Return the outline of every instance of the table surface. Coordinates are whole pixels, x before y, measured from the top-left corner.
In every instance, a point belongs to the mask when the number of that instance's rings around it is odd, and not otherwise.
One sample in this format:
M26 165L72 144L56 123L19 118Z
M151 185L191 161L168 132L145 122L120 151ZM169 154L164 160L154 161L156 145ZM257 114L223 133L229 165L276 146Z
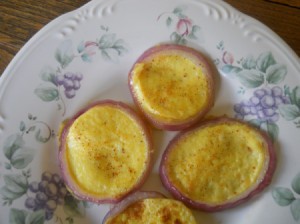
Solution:
M9 0L0 0L0 76L11 60L25 43L37 32L50 21L60 15L73 10L90 1L88 0ZM258 20L266 25L276 33L300 56L300 0L224 0L240 11Z

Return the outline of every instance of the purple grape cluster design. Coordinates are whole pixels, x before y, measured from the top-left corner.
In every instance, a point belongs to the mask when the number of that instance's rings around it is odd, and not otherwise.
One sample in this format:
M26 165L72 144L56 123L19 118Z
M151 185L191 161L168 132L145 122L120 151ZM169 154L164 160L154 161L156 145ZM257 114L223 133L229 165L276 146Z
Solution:
M54 213L58 205L63 205L65 196L69 194L65 186L63 181L58 174L55 173L53 174L49 172L43 172L40 181L34 181L28 184L28 189L32 196L28 197L25 201L25 207L33 211L41 210L41 209L45 211L45 220L50 220L53 216Z
M65 101L68 100L73 99L80 90L84 75L80 72L69 69L69 65L76 59L80 59L86 63L92 63L95 56L99 51L102 59L109 61L116 62L118 57L124 55L127 51L126 43L121 39L117 38L115 34L110 32L108 27L104 26L100 26L100 29L103 33L100 38L95 41L81 41L75 49L71 40L66 40L61 43L55 51L55 59L57 63L57 67L51 66L47 66L42 69L40 73L40 79L44 82L34 89L34 93L44 102L56 102L58 110L62 111L63 116L66 112L66 105Z
M19 121L19 131L10 135L4 140L3 148L2 148L5 160L3 163L5 170L2 177L5 185L0 186L0 193L2 205L10 207L9 214L9 223L26 223L39 224L53 219L57 222L64 223L73 223L76 217L83 217L85 213L85 208L89 206L86 202L80 201L76 199L68 192L62 179L59 174L46 171L42 172L40 178L37 175L33 181L32 177L30 165L34 159L36 149L32 148L26 141L30 139L39 144L46 144L56 136L54 132L47 123L39 119L33 114L29 113L26 120ZM24 209L15 208L15 201L24 200ZM58 211L62 209L67 214L62 217ZM70 75L66 78L76 78Z
M8 174L4 176L5 185L0 190L0 194L2 195L3 205L11 205L16 200L22 197L25 197L24 205L25 209L11 208L9 216L12 224L14 219L19 221L15 223L28 223L39 224L53 219L57 222L64 223L63 220L67 223L73 223L75 217L83 217L85 214L85 209L91 206L87 203L76 199L68 192L62 179L58 174L45 171L41 174L41 179L39 180L30 181L31 175L30 168L27 171L23 170L21 174ZM57 211L62 208L67 215L68 216L61 217ZM30 219L30 223L26 221Z
M29 113L26 120L20 121L18 131L9 135L3 142L2 151L4 160L0 161L4 168L1 178L0 194L3 207L7 206L9 223L22 223L41 224L48 221L59 223L74 223L76 218L84 218L86 210L91 204L84 201L80 201L73 197L64 184L62 179L59 174L51 171L41 171L41 173L32 177L31 171L34 166L32 163L38 149L32 147L28 142L42 145L47 143L56 136L53 129L45 122L39 119L34 115ZM66 112L66 102L75 98L80 91L83 85L85 74L80 71L74 71L70 65L78 59L85 63L92 63L97 54L107 62L117 62L118 57L124 55L127 51L126 43L121 39L117 38L116 34L110 32L108 27L104 26L100 26L101 36L94 41L82 41L74 48L72 40L66 40L60 43L54 51L54 63L50 66L44 66L39 73L40 84L33 91L36 96L45 103L56 103L58 110L62 112L62 117Z
M215 60L215 63L219 68L222 74L239 82L240 86L237 93L242 95L244 99L233 105L233 110L235 117L249 122L268 132L274 141L278 137L279 129L277 122L282 118L287 121L293 121L296 127L300 129L300 86L290 87L283 83L285 78L288 73L287 66L277 62L272 52L262 52L256 57L252 55L235 60L234 55L232 53L225 49L223 40L217 45L217 49L221 52L221 57Z
M277 122L280 116L279 111L280 106L291 103L290 102L289 98L284 95L282 88L278 86L275 86L271 88L266 87L257 89L254 91L252 96L248 99L234 105L234 110L237 118L243 119L248 116L252 116L258 119L262 122Z
M57 75L55 78L55 84L56 82L57 86L65 88L64 89L64 93L67 98L70 99L76 96L76 91L80 89L81 85L81 83L80 83L83 77L84 76L80 73L76 73L66 72L68 73Z

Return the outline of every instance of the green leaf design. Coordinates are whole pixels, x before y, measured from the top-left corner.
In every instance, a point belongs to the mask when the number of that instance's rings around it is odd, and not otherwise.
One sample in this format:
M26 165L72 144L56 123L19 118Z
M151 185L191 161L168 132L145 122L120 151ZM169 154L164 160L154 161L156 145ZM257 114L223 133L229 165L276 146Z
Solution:
M4 179L5 184L0 190L0 194L1 194L4 201L8 201L9 205L10 204L16 199L22 196L27 193L28 183L27 178L22 175L12 174L10 175L4 175L3 179Z
M13 208L10 210L9 217L9 223L12 224L26 224L26 218L28 214L28 212L24 210L21 210Z
M270 66L269 66L266 71L266 79L269 84L278 84L283 81L287 73L287 67L285 65L275 64Z
M36 120L37 118L38 117L34 116L30 113L28 115L28 119L31 120Z
M90 58L89 54L85 53L81 55L81 59L85 62L92 62L91 57Z
M100 29L107 32L109 29L109 27L102 25L101 24Z
M284 86L284 91L285 97L286 95L289 99L291 104L296 105L299 107L300 107L300 87L298 86L297 86L291 91L289 86Z
M296 88L299 88L299 86L297 86L293 89L291 91L291 88L289 86L285 85L284 86L284 92L285 96L289 97L292 104L295 104L296 100L295 100L293 92L294 92Z
M264 78L263 74L256 70L252 69L253 70L243 70L237 73L236 77L238 78L242 85L248 88L255 88L261 86L264 82Z
M12 192L8 187L4 186L0 188L0 194L2 195L2 199L6 201L6 200L11 202L20 197L24 195L24 192L18 192L20 193Z
M43 224L45 220L45 211L43 210L37 210L39 211L35 211L26 216L25 224Z
M5 187L10 191L14 193L22 194L26 193L28 186L28 182L26 178L22 175L14 174L10 174L8 175L4 175L3 178L5 183Z
M36 88L34 91L35 94L42 100L46 102L48 102L56 100L59 98L59 92L56 88L50 87L39 87L41 88Z
M166 21L167 28L168 27L170 27L173 21L171 17L168 17Z
M179 43L181 39L181 37L178 33L174 32L170 35L170 40L174 42L175 43Z
M258 128L260 128L260 127L263 122L259 119L252 119L248 121L248 122Z
M5 163L5 168L7 169L11 169L12 167L10 163Z
M260 54L256 62L257 63L257 67L260 71L265 73L269 66L276 64L276 62L271 52L266 52L261 54Z
M28 166L32 161L34 156L33 157L34 151L28 148L20 148L15 152L11 158L11 163L14 168L18 169L22 169Z
M42 137L41 131L42 133L41 129L38 129L35 134L35 138L38 142L43 143L45 143L50 140L51 136L51 131L49 127L47 127L49 134L48 132L48 136L44 137L43 135Z
M102 35L99 41L99 48L101 49L105 49L113 47L114 43L116 40L116 34L110 33L108 34L106 34Z
M26 127L25 123L23 122L25 121L21 121L20 124L19 129L21 132L25 131Z
M40 74L41 79L46 82L49 82L55 85L56 87L57 85L55 79L56 75L56 71L51 67L47 66L48 67L43 68Z
M116 52L111 49L103 49L102 51L101 49L101 54L104 59L108 61L113 61L116 57L117 56Z
M68 40L64 41L60 44L55 53L55 57L56 59L60 64L62 68L64 68L74 59L74 55L72 49L72 42L71 40Z
M286 206L291 204L295 199L295 198L291 190L287 188L281 187L277 187L272 190L272 196L276 203L281 206Z
M243 70L239 67L227 64L225 65L221 68L221 71L225 73L226 74L235 75Z
M176 43L182 45L186 45L187 44L187 40L184 38L180 38L178 42Z
M199 39L202 35L201 31L202 31L200 26L194 25L193 24L192 29L189 35L187 36L191 39L192 39L196 40Z
M185 9L185 7L183 6L179 7L177 7L173 10L173 14L177 15L179 17L184 17L183 12Z
M113 46L113 49L117 51L118 53L118 55L122 55L127 52L126 44L125 44L124 40L120 39L119 39L116 41L115 42Z
M273 122L262 122L260 128L261 126L261 129L267 132L273 141L275 141L278 137L279 132L279 128L277 124Z
M66 214L72 217L84 217L85 215L85 209L84 204L80 201L76 199L72 196L71 195L67 195L65 198L65 200L64 207L63 207Z
M279 111L282 117L283 117L287 120L290 121L295 119L300 116L300 112L299 108L295 105L289 104L285 104L287 105L280 105L279 107Z
M31 132L35 131L36 127L37 126L31 126L27 131L28 133Z
M4 141L3 149L4 153L4 154L7 159L11 160L12 157L15 152L21 147L25 144L25 143L22 136L19 134L14 134L10 136Z
M291 185L293 190L298 194L300 194L300 173L299 173L293 178L292 183Z
M293 217L295 221L299 221L300 219L300 199L297 199L293 201L290 207L291 212Z
M81 41L77 47L77 49L78 53L82 53L85 47L84 42L85 41Z
M249 56L248 56L244 59L243 59L241 64L244 69L249 69L247 70L254 69L256 68L256 62L255 58L251 55Z
M300 107L300 86L297 86L293 89L292 94L293 101L292 103L298 106L299 109Z
M216 49L223 50L224 48L224 41L223 40L219 42L216 47L218 48Z
M27 171L23 170L22 173L22 174L27 180L31 175L31 171L30 167Z

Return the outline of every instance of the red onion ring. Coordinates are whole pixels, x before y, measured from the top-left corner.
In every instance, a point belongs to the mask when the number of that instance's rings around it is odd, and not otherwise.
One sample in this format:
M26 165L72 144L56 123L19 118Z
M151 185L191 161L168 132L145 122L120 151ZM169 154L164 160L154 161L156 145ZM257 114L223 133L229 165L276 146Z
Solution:
M161 181L165 187L176 199L180 200L188 206L196 209L205 211L210 212L215 212L234 207L238 205L247 201L257 195L261 192L271 183L273 175L275 171L276 165L276 156L274 147L272 142L269 136L264 132L244 122L234 119L225 117L221 117L213 120L209 120L204 122L198 126L191 128L180 133L171 140L163 154L159 169ZM172 146L178 142L183 137L198 129L207 127L213 124L223 123L221 122L239 122L244 124L256 130L264 140L267 146L266 150L267 158L267 164L265 164L265 168L261 173L261 178L250 188L245 192L239 196L230 201L225 202L221 204L208 204L204 202L196 201L190 198L185 195L178 189L172 183L169 178L166 170L168 155L172 149Z
M111 100L105 100L101 101L98 101L89 105L82 109L70 119L69 119L64 127L60 136L59 143L60 141L58 157L60 169L67 188L75 197L81 200L89 201L100 204L105 203L114 203L118 202L131 193L139 189L145 181L149 174L152 166L153 145L151 136L149 131L143 120L138 116L134 110L130 108L127 104ZM106 197L108 198L98 197L85 193L76 184L71 178L69 174L68 163L65 154L66 149L65 144L66 139L70 128L75 120L84 113L88 110L96 106L102 106L104 105L108 105L119 109L124 111L134 119L142 128L145 135L148 146L148 159L145 170L141 176L139 181L125 193L116 198Z
M144 199L151 198L164 198L166 197L162 194L158 192L152 191L138 191L140 192L136 192L128 196L120 202L114 205L114 207L107 213L102 222L102 224L105 224L107 220L115 217L119 214L123 212L127 207L136 202Z
M153 47L145 51L137 60L132 67L129 73L128 78L128 83L131 94L134 101L136 105L152 125L157 128L171 131L180 130L187 128L194 124L206 115L207 112L211 109L214 104L214 77L214 73L212 67L207 59L200 52L195 50L195 49L180 45L170 44L162 44ZM134 68L136 64L145 61L149 60L157 55L167 52L171 52L177 54L183 55L188 58L195 61L196 59L205 70L205 75L208 82L208 93L207 105L200 110L197 114L193 116L181 121L167 122L157 120L154 116L146 112L141 104L139 99L134 90L133 73Z

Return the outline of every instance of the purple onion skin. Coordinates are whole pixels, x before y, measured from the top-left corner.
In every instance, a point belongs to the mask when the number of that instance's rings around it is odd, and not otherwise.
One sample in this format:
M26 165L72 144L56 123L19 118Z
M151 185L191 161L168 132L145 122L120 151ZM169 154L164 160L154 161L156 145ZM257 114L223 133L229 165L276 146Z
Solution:
M203 211L210 212L215 212L235 207L247 201L260 193L271 183L276 167L277 160L274 147L272 141L268 135L264 132L246 123L236 119L224 117L220 117L213 120L209 120L201 123L200 126L194 127L177 134L173 140L172 139L163 154L159 169L160 177L162 182L165 187L176 199L181 201L191 208ZM166 161L168 156L168 152L172 149L172 145L178 141L182 135L187 135L191 132L200 128L214 124L218 123L220 122L237 122L242 123L248 125L256 130L263 138L267 146L267 153L269 157L269 162L267 165L266 171L264 176L255 189L251 191L243 197L233 201L221 204L216 205L212 205L202 202L191 199L181 193L172 183L169 179L166 170Z
M114 206L105 216L102 222L102 224L104 224L106 223L108 219L116 217L116 216L122 212L128 207L132 204L138 201L149 198L166 198L164 195L158 192L152 191L139 191L130 195L125 198L120 202L114 205Z
M215 87L215 73L212 68L211 64L207 58L198 51L192 48L180 45L172 44L161 44L150 48L143 53L137 60L134 64L129 72L128 77L128 84L130 91L132 97L135 104L146 118L151 125L159 129L165 130L174 131L182 130L191 126L197 122L205 116L214 105L215 93L214 91ZM133 71L136 63L140 63L150 59L154 56L168 51L178 53L182 55L196 59L204 67L206 71L206 75L208 83L208 90L209 92L208 103L199 113L194 116L182 121L178 122L165 122L159 121L152 116L143 109L139 100L134 91L133 75Z
M152 165L153 165L152 156L154 152L152 140L151 136L150 131L143 120L139 117L135 111L125 103L107 99L108 100L97 101L87 106L82 109L70 119L66 123L61 133L59 141L60 143L58 156L59 164L63 179L65 183L67 188L72 195L80 200L89 201L93 203L102 204L110 203L114 204L120 202L124 198L130 194L139 190L146 180L150 173ZM91 196L83 192L73 181L68 173L67 168L67 163L64 157L65 147L65 143L68 133L69 129L72 125L75 120L84 113L88 110L96 106L103 106L107 105L115 107L126 112L142 127L148 144L148 161L147 166L145 170L140 179L133 187L123 194L117 197L107 197L107 198Z

